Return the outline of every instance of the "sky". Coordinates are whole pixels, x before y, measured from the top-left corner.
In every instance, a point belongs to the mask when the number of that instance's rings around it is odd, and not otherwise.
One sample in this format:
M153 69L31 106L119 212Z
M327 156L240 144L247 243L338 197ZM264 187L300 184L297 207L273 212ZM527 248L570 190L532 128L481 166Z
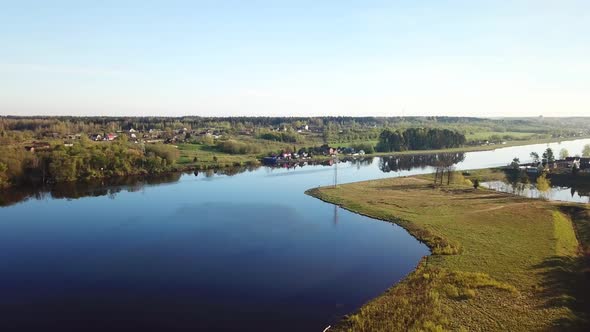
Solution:
M590 112L590 1L555 0L401 1L292 0L130 1L14 1L0 0L0 115L18 115L243 116L311 116L316 115L383 116L437 115L494 117L501 116L585 116Z

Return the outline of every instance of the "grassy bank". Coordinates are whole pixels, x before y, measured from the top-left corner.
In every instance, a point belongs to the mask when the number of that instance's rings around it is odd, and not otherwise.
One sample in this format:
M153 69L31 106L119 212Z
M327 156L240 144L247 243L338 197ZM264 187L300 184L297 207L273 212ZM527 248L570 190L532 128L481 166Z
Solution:
M423 259L414 272L384 294L366 304L357 312L345 318L334 330L350 331L461 330L475 331L486 330L509 331L560 330L581 330L587 327L585 317L588 288L585 253L590 241L589 213L584 205L558 204L524 198L482 189L475 190L463 183L434 188L428 176L371 181L343 185L336 188L321 188L308 191L310 195L368 216L397 223L431 248L432 255Z

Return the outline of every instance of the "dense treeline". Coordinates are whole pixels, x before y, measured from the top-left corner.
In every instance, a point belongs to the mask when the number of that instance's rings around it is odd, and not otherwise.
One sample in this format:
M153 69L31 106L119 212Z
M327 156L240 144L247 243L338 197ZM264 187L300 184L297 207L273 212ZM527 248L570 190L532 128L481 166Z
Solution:
M69 127L74 126L80 127L95 126L102 126L115 124L123 130L131 128L148 130L152 128L161 129L168 127L180 128L185 127L197 128L201 127L222 126L231 127L240 124L248 126L273 127L289 124L296 126L306 124L312 126L321 127L330 123L335 125L348 126L356 125L361 126L388 126L401 123L457 123L482 122L481 118L445 117L346 117L342 116L310 117L190 117L69 117L65 116L53 117L27 117L5 116L0 118L0 129L13 130L35 130L39 128L50 128L60 124L64 124Z
M296 133L284 132L264 132L259 135L259 138L272 141L283 142L294 143L299 141L300 139Z
M71 181L137 174L152 174L164 172L171 170L179 156L176 148L170 145L158 144L146 146L128 143L125 139L109 144L97 144L86 140L82 140L70 147L59 145L35 152L28 151L18 146L6 146L0 148L0 183L1 187L26 182L67 182Z
M400 132L399 130L394 131L387 129L382 132L379 137L379 142L376 148L378 152L389 152L413 150L443 149L460 147L465 144L466 140L465 135L458 132L446 129L430 128L409 128Z
M540 135L565 136L587 132L590 125L590 118L542 118L496 119L450 117L284 117L62 117L32 117L0 116L0 142L13 142L31 138L50 137L56 134L60 135L81 133L85 134L124 131L133 128L142 132L150 130L172 131L182 129L197 130L212 128L232 134L238 134L245 131L257 133L281 128L295 130L307 126L311 132L321 135L325 142L349 142L357 140L377 140L379 134L383 128L394 128L401 130L414 127L427 128L442 128L458 131L464 134L475 134L479 132L518 132L535 133Z

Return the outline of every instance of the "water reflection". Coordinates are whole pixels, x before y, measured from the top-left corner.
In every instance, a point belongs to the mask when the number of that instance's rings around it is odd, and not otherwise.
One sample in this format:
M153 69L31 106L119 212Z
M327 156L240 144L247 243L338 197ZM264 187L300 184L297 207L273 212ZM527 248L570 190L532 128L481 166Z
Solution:
M48 198L59 199L76 199L84 197L94 197L107 196L114 199L119 192L135 192L142 191L145 186L150 186L175 183L185 174L193 174L210 180L220 176L234 176L242 173L255 171L261 166L244 166L242 167L231 167L219 169L211 169L184 173L182 172L174 172L156 175L146 176L131 176L73 182L65 182L53 184L47 184L31 183L16 187L0 190L0 206L8 206L31 199L43 200Z
M116 178L81 182L71 182L59 183L51 185L38 186L32 185L15 187L0 192L0 206L7 206L31 199L43 200L48 198L59 199L76 199L84 197L92 197L107 196L114 199L118 193L123 191L130 192L136 192L140 191L147 185L156 185L176 182L181 178L182 173L168 173L168 174L150 177L120 177Z
M437 154L409 155L392 156L380 158L379 163L379 169L384 172L389 172L410 171L417 168L424 169L428 167L448 167L464 161L465 157L465 153L441 153Z
M542 191L538 190L535 183L536 177L527 175L523 172L515 172L509 170L505 172L506 181L491 181L482 183L483 186L494 190L513 194L530 198L585 203L590 203L590 179L581 176L575 177L568 174L549 174L550 188L546 191Z
M76 199L84 197L92 197L107 196L114 199L119 192L135 192L142 191L144 187L178 182L183 174L193 174L197 177L201 177L205 180L211 180L257 170L264 167L271 171L278 168L292 170L309 167L305 172L314 173L325 171L331 171L331 167L336 163L353 165L358 169L372 165L373 161L372 157L366 158L346 158L342 160L330 160L314 163L302 162L282 165L276 167L258 166L233 167L218 169L211 169L186 173L176 172L150 176L133 176L85 181L50 184L31 184L0 190L0 206L8 206L31 199L42 200L50 198L55 199ZM272 176L288 176L290 173L276 173Z
M381 157L363 157L336 159L331 159L319 162L297 162L274 167L262 166L234 167L214 170L193 171L194 176L210 181L247 172L252 172L264 167L267 171L267 176L289 176L292 172L274 172L278 169L290 171L296 171L300 175L306 174L324 177L321 173L328 172L333 174L325 174L326 178L336 176L336 167L357 169L356 170L377 168L379 172L388 173L401 171L416 173L431 172L426 168L443 167L449 167L463 163L466 157L466 153L440 153L436 154L418 154ZM146 185L155 185L178 182L183 173L170 173L163 175L144 177L127 177L84 182L63 183L51 185L37 186L31 185L8 189L0 192L0 206L6 206L30 199L37 199L41 200L49 198L58 199L75 199L83 197L90 197L107 196L114 198L122 191L129 192L142 191ZM375 178L381 177L375 173ZM378 159L377 164L374 159Z
M458 169L465 169L466 165L473 168L491 167L484 154L493 155L501 150L493 151L466 153L451 153L417 154L377 157L350 157L339 159L331 159L318 162L301 161L273 167L263 166L234 167L215 170L211 169L189 173L203 180L210 181L233 176L246 172L252 172L264 167L267 176L276 177L283 177L290 176L295 171L300 175L308 175L315 178L334 178L337 166L342 170L355 169L361 174L372 174L372 178L384 177L384 173L396 172L405 175L434 172L434 168L443 167L454 167L456 164ZM127 177L84 182L64 183L41 186L28 185L0 191L0 206L7 206L31 199L42 200L51 198L56 199L77 199L83 197L90 197L107 196L114 199L119 192L132 192L141 191L147 186L178 182L183 173L170 173L163 175L144 177ZM543 197L543 193L538 193L534 187L533 182L526 174L508 172L506 176L506 188L498 183L492 184L498 190L506 191L516 194L534 197ZM588 202L590 187L565 177L552 176L553 189L549 196L554 197L559 196L561 200L565 200L563 194L556 195L557 187L559 192L566 190L572 191L568 200ZM345 177L344 182L365 179ZM473 156L478 156L481 161L474 164ZM524 154L528 148L524 146L519 148ZM465 161L467 156L470 156L470 162Z

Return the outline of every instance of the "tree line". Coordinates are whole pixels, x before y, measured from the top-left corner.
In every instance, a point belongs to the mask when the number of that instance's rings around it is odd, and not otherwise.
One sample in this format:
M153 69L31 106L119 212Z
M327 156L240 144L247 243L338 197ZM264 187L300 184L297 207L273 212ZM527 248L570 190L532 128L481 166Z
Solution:
M95 144L84 138L71 146L57 145L33 152L27 151L21 146L8 146L0 147L0 187L6 187L17 184L41 182L63 182L120 176L144 174L155 174L169 171L174 169L175 163L179 156L178 150L173 146L161 144L142 145L129 143L124 139L118 141L111 144Z
M387 129L382 132L379 137L379 141L375 149L379 152L390 152L415 150L443 149L460 147L464 145L466 141L465 135L458 132L446 129L430 128L410 128L403 130L393 130Z

